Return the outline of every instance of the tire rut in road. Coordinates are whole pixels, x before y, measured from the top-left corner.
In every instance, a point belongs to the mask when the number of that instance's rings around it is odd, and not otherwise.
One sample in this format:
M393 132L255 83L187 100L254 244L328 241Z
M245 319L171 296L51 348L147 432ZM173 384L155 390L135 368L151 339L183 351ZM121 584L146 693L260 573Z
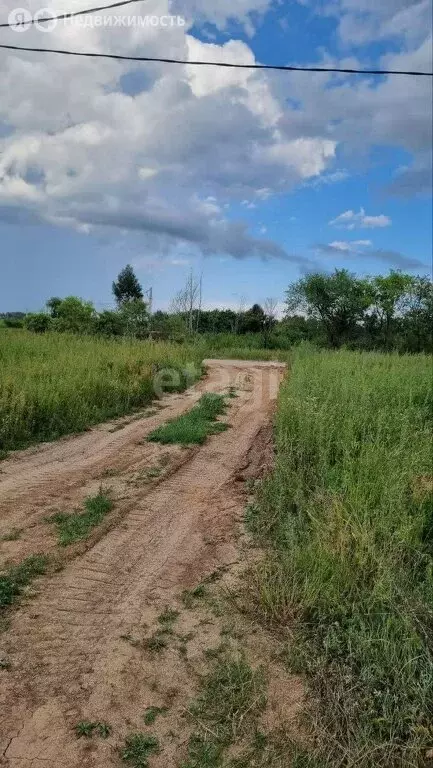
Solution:
M14 616L10 630L4 637L12 663L11 669L5 674L0 701L2 765L12 768L33 768L37 765L59 768L75 768L85 765L82 745L74 738L73 727L92 700L98 701L98 710L107 713L106 719L119 720L119 711L127 710L134 695L139 696L138 677L129 683L135 690L123 690L121 684L130 660L123 639L146 627L158 608L198 582L207 573L234 560L237 553L235 540L236 518L243 504L233 481L261 428L266 421L282 375L281 367L262 367L252 364L246 369L250 380L234 409L230 430L210 439L188 463L143 498L118 527L110 532L90 550L42 585L40 594ZM226 364L232 378L239 370ZM98 768L106 768L105 764L88 762Z

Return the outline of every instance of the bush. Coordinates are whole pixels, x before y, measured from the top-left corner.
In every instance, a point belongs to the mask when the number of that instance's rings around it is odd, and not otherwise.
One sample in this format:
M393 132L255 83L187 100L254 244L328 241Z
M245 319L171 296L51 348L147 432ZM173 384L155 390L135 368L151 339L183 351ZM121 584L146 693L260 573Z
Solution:
M107 336L120 336L124 334L125 326L122 316L118 312L112 311L104 311L99 314L95 322L94 327L95 333Z
M46 314L41 312L42 313L31 313L27 315L24 320L24 325L26 329L32 332L37 333L44 333L52 328L52 320L50 316Z

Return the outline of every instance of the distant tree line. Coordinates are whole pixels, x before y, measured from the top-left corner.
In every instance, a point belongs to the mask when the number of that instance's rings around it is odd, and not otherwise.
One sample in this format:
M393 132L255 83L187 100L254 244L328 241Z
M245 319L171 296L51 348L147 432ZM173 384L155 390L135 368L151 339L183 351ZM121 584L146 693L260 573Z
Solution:
M369 278L359 278L345 270L335 270L332 275L318 273L306 276L289 287L286 297L287 315L288 320L299 310L307 319L315 321L326 345L335 349L344 345L352 348L389 351L394 349L403 352L433 352L433 283L428 277L417 277L397 271L392 271L386 276L376 276Z
M101 312L97 312L92 302L86 301L74 296L64 298L52 297L46 303L47 312L29 313L24 320L24 324L27 329L37 333L44 333L48 331L66 332L81 334L95 334L107 336L130 336L136 338L147 338L149 334L149 314L147 305L143 300L143 292L131 266L127 265L119 274L117 281L113 282L112 289L117 305L116 310L105 310Z
M23 327L24 321L25 316L26 316L24 312L7 312L3 313L0 313L0 323L8 328L19 328Z
M387 275L361 278L344 270L336 270L331 274L316 273L308 275L289 286L287 291L284 318L277 318L277 300L267 299L262 306L256 303L251 308L202 310L202 282L191 274L182 290L177 293L168 312L158 310L151 317L140 285L131 266L126 265L112 286L117 309L97 312L92 303L73 296L64 298L52 297L47 303L45 312L27 314L24 318L23 313L7 313L2 316L4 324L19 325L23 323L29 330L40 333L52 330L60 332L89 333L112 337L122 337L173 339L179 342L205 336L217 339L220 346L236 346L235 337L243 337L242 345L280 349L287 349L304 340L323 347L408 352L433 352L433 284L429 278L392 271Z

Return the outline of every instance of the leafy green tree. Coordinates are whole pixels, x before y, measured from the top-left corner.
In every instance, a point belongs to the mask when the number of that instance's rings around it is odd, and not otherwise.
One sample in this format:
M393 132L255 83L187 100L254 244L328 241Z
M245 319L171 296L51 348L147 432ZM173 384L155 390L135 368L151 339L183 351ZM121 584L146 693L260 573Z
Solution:
M42 312L37 313L30 313L25 316L24 321L24 325L26 329L32 332L37 333L44 333L49 330L52 326L52 318L48 315Z
M122 336L125 331L125 323L120 312L105 310L96 317L94 328L96 333L106 336Z
M264 330L266 322L266 316L262 307L258 304L254 304L250 309L243 313L241 317L239 331L241 334L252 333L260 333Z
M433 353L433 283L427 276L419 277L413 278L409 291L405 315L402 322L402 333L404 348L405 351L414 352L422 352Z
M123 324L124 332L126 335L138 338L146 338L149 333L149 315L146 304L141 299L135 299L124 303L119 310L119 315Z
M95 310L92 303L73 296L69 296L62 300L56 310L57 316L54 320L54 325L55 329L61 332L80 333L91 333L94 329L94 322L96 318Z
M374 309L372 314L377 324L380 337L386 349L390 349L393 344L393 334L396 321L396 315L401 316L404 312L409 301L410 292L414 285L415 280L411 275L392 270L388 276L375 276L371 281L373 293Z
M319 273L310 274L291 286L286 293L287 315L300 311L313 318L320 319L326 332L328 343L333 347L337 347L353 338L358 329L358 323L363 320L365 314L372 301L372 290L368 280L358 278L344 269L337 269L330 275Z
M143 299L143 292L140 284L134 273L132 266L129 263L119 274L117 280L113 282L112 289L114 296L119 307L120 307L127 303Z
M200 314L198 327L199 333L234 333L236 325L237 314L233 310L227 309L223 310L217 309L205 311L203 309Z
M178 337L184 332L185 328L184 318L180 315L157 310L152 316L151 321L151 330L156 338L168 338L171 336L176 336Z
M58 297L52 297L46 302L46 306L49 311L52 318L56 318L59 316L58 313L59 308L62 303L62 299Z

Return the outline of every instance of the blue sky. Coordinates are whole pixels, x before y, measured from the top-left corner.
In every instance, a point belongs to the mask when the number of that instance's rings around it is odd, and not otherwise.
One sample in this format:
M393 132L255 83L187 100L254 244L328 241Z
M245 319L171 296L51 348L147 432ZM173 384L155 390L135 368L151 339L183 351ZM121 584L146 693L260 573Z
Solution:
M94 301L97 307L112 305L111 282L127 261L133 264L144 287L153 286L156 307L167 308L191 269L203 275L205 306L239 306L272 297L282 302L287 285L305 272L343 267L364 274L385 273L391 268L425 274L431 269L431 84L427 78L379 78L299 73L233 71L163 65L135 65L0 51L0 226L1 250L0 311L40 309L49 296L75 294ZM2 30L5 43L129 54L213 60L432 69L430 1L388 0L384 8L372 0L303 0L288 2L265 0L150 0L133 8L133 14L181 14L186 24L172 27L58 26L50 32ZM0 0L2 20L14 9L13 0ZM53 8L58 13L73 8L64 0ZM41 4L31 0L27 8L34 14ZM73 10L90 5L76 0Z

